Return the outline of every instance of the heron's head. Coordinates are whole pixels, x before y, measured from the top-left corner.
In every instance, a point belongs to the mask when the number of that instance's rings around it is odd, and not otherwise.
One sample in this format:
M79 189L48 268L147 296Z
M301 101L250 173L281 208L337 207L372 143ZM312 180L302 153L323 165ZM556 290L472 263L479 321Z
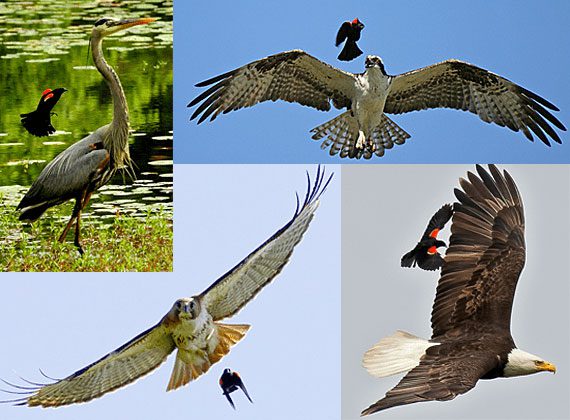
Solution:
M104 17L97 20L94 25L92 31L92 37L97 37L101 38L131 27L134 26L141 25L153 22L157 19L155 18L145 18L123 19L117 19L108 17Z
M177 313L180 319L196 319L200 312L200 303L198 299L194 298L181 298L176 301L173 306L173 310Z
M371 68L376 66L384 70L384 66L381 58L377 56L373 55L368 55L365 60L365 67L367 68Z

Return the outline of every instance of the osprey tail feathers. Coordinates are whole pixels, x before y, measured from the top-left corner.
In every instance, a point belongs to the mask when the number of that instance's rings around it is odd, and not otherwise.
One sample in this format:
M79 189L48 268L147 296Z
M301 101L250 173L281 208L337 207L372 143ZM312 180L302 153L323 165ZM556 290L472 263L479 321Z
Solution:
M425 353L428 348L438 344L423 339L403 331L397 331L393 335L383 338L365 353L363 359L363 366L372 376L379 377L384 377L396 374L402 372L407 372L420 364L420 359Z
M214 350L209 353L203 350L198 350L191 351L180 349L178 350L174 367L167 387L167 391L173 390L190 382L208 371L211 366L220 360L230 351L231 347L241 340L245 336L251 325L243 324L226 324L216 323L218 334L218 342Z
M335 155L339 153L341 158L347 157L359 159L362 157L369 159L374 155L381 157L384 155L386 149L390 149L396 144L402 144L411 136L407 133L385 115L382 115L380 124L375 127L366 139L365 133L360 129L357 119L351 113L351 111L346 111L335 118L311 130L313 140L319 140L326 137L321 146L322 150L330 147L329 155Z

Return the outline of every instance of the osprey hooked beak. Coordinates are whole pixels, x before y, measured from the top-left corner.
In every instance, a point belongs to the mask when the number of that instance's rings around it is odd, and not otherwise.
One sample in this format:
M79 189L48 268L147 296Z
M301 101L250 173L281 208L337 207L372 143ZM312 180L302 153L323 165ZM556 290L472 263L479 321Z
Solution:
M382 71L384 74L384 66L382 61L380 57L371 55L368 55L365 60L365 68L371 68L375 66L378 66Z

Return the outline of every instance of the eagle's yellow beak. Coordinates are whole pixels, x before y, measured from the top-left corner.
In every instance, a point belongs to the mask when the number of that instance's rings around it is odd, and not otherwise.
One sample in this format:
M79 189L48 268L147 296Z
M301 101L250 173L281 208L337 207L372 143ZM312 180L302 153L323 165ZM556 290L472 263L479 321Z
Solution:
M556 373L556 366L548 362L543 361L536 364L537 367L539 371L547 371L551 372Z

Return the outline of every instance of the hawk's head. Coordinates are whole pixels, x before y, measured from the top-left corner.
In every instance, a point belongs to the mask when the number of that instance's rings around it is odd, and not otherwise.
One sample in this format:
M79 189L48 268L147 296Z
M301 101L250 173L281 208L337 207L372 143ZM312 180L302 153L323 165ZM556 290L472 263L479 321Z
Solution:
M380 68L383 74L385 74L385 71L383 63L381 58L377 56L372 55L368 55L365 60L365 68L369 69L370 68L376 67Z
M176 301L173 306L173 311L177 314L180 319L196 319L200 312L200 303L198 299L192 298L181 298Z

